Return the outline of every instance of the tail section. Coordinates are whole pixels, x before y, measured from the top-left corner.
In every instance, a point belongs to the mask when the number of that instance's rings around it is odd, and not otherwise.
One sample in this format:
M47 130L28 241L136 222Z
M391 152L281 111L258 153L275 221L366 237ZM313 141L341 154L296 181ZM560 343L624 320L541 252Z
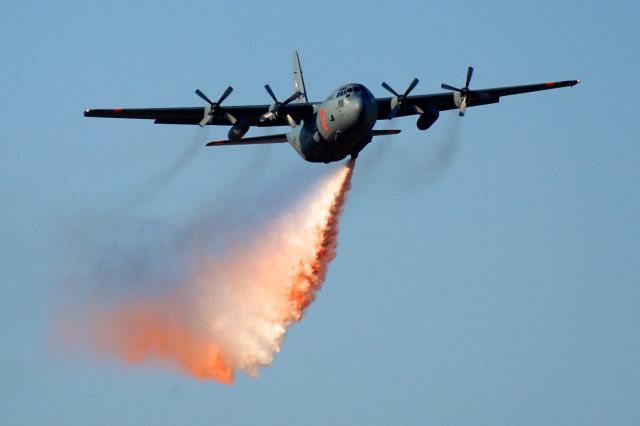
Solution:
M305 87L302 70L300 64L299 56L297 51L293 51L293 66L294 84L295 90L301 92L302 96L295 101L292 102L296 103L308 103L306 88Z

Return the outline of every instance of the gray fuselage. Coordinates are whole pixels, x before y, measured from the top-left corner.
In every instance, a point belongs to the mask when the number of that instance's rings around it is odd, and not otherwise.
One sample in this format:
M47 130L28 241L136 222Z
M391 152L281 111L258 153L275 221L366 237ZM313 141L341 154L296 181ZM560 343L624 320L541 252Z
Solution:
M349 155L355 157L372 139L372 130L377 119L377 104L374 95L363 85L354 83L345 85L333 91L325 101L317 105L312 119L309 123L303 122L287 135L287 140L304 159L311 162L330 162L342 160Z

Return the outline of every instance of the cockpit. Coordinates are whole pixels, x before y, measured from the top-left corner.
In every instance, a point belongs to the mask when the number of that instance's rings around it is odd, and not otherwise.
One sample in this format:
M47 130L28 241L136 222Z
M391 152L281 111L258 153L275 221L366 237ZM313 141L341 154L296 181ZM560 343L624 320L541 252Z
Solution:
M355 85L351 84L353 85L347 85L340 88L332 95L328 98L328 100L332 99L349 98L353 92L358 92L362 91L360 85Z
M341 88L337 92L336 96L337 98L350 95L353 92L357 92L361 91L360 86L345 86Z

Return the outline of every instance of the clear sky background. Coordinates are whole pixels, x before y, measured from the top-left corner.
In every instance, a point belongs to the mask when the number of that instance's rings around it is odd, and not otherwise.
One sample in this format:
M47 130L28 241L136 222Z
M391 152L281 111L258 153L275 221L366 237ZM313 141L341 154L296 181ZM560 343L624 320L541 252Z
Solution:
M437 2L413 1L391 3L330 1L318 2L180 2L4 1L0 6L0 205L0 423L5 424L344 424L537 425L541 424L634 425L640 423L640 181L637 121L639 10L635 2L534 1ZM115 217L177 229L212 204L250 221L252 211L270 208L265 201L287 192L279 183L321 175L328 166L304 163L288 145L194 150L194 142L226 136L226 129L209 129L204 136L192 127L154 125L150 122L83 118L83 108L201 106L193 91L199 87L214 99L230 84L236 89L227 104L268 103L265 82L282 98L292 93L291 51L300 52L309 98L319 101L340 84L359 81L383 97L382 80L402 91L415 76L421 80L414 93L440 92L440 82L462 86L468 64L476 68L471 87L480 88L570 79L584 81L574 88L503 98L500 104L470 109L461 123L454 112L445 112L429 132L417 131L414 118L396 119L390 126L404 130L398 137L376 140L361 154L341 226L338 253L321 294L302 322L292 328L273 364L256 380L241 375L232 387L195 379L157 365L130 366L56 348L49 335L67 274L68 231L80 222Z

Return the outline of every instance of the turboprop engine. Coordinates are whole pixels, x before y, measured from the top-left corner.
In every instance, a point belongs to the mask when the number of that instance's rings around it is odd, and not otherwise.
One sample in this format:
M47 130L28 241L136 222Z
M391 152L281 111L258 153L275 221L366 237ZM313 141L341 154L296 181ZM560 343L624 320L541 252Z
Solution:
M244 119L241 119L236 121L230 129L228 133L228 139L234 141L240 140L248 131L250 127L248 120Z
M416 123L417 128L420 130L425 130L431 127L439 117L439 110L435 108L431 107L419 116L419 117Z

